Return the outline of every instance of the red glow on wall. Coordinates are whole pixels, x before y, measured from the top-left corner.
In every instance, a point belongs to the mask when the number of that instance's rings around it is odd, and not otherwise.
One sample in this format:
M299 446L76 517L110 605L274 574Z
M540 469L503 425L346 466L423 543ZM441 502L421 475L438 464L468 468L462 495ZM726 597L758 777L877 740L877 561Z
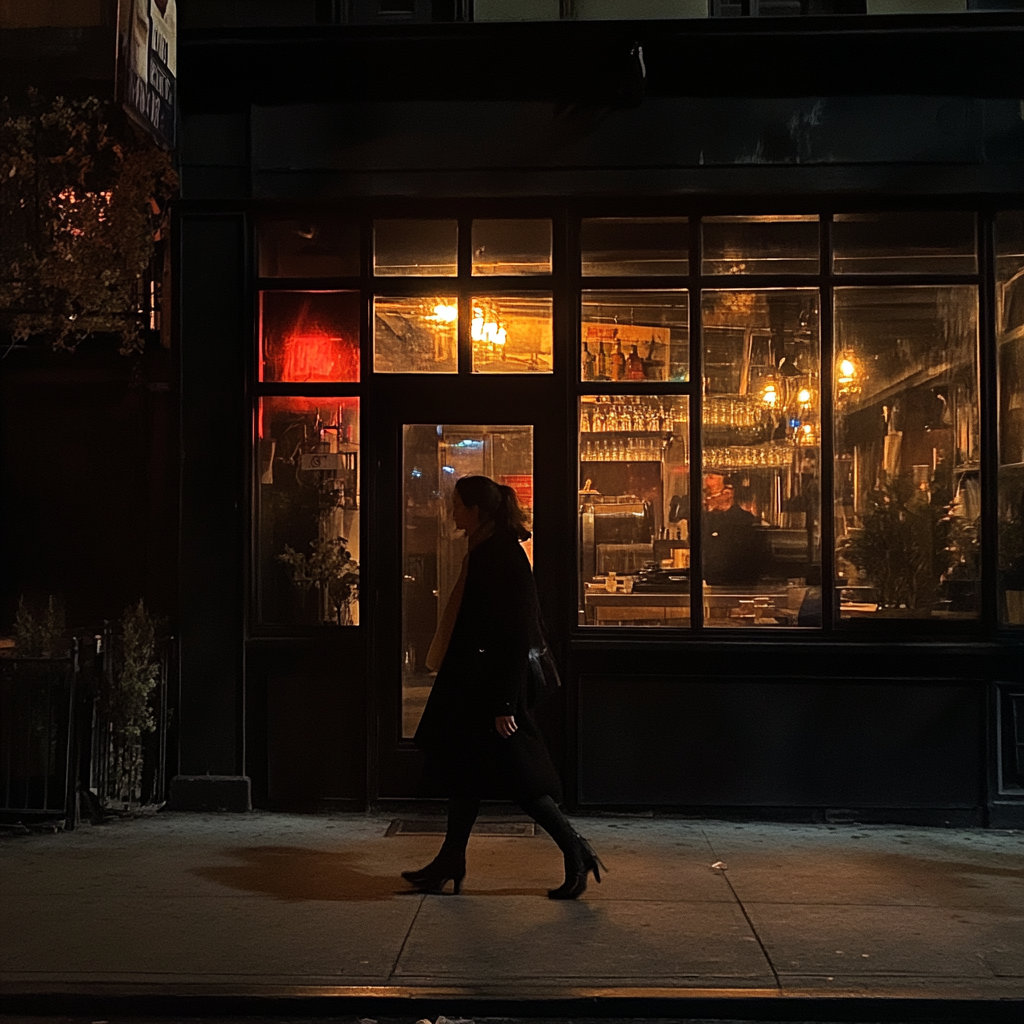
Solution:
M359 380L359 358L358 297L355 293L337 292L264 292L262 296L261 329L262 343L261 380L293 382L343 382Z

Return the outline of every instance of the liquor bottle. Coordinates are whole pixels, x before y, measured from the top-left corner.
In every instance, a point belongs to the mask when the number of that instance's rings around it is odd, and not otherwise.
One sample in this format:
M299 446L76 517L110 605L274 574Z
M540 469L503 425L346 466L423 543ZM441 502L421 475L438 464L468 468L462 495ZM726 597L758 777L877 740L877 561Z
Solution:
M608 355L605 342L599 342L599 349L597 357L596 372L596 379L601 380L608 380Z
M621 380L625 378L626 374L626 358L622 351L622 345L621 340L616 340L615 349L610 358L610 376L612 380Z
M631 348L627 361L627 368L626 375L628 380L645 380L644 364L638 352L638 347L635 343Z
M585 381L593 380L595 371L595 360L594 356L589 350L587 342L582 342L581 365L581 379Z
M582 412L580 422L580 433L589 432L591 431L590 421L587 410L585 408Z
M591 419L591 432L602 432L606 429L604 416L599 405L594 408Z
M620 429L619 421L615 406L611 405L605 419L605 429L608 431L616 431Z

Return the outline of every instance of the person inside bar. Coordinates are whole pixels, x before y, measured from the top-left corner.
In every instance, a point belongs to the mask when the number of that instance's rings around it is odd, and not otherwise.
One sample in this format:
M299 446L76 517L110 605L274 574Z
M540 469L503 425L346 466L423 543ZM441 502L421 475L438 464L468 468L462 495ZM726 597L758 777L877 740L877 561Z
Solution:
M721 586L751 585L759 582L764 568L765 552L762 534L757 528L759 520L753 513L744 509L736 499L735 484L722 473L712 472L704 476L703 560L705 581L710 585Z

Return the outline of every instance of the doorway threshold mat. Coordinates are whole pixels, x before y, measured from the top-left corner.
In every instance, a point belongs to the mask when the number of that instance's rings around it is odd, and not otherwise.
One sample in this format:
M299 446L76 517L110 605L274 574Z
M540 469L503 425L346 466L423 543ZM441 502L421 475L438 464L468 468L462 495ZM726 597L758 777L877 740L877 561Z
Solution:
M385 833L386 837L398 835L418 835L443 836L446 831L446 820L442 818L409 818L392 820ZM502 821L476 821L471 834L478 836L513 837L531 837L537 834L535 823L531 821Z

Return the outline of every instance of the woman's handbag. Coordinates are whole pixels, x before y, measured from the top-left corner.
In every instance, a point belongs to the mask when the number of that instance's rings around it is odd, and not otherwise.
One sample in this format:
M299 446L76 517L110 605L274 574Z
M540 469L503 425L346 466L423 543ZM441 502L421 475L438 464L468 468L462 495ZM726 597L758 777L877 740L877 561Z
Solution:
M561 686L561 681L555 660L546 642L542 639L539 644L529 650L530 673L527 683L527 703L530 708L555 695Z

